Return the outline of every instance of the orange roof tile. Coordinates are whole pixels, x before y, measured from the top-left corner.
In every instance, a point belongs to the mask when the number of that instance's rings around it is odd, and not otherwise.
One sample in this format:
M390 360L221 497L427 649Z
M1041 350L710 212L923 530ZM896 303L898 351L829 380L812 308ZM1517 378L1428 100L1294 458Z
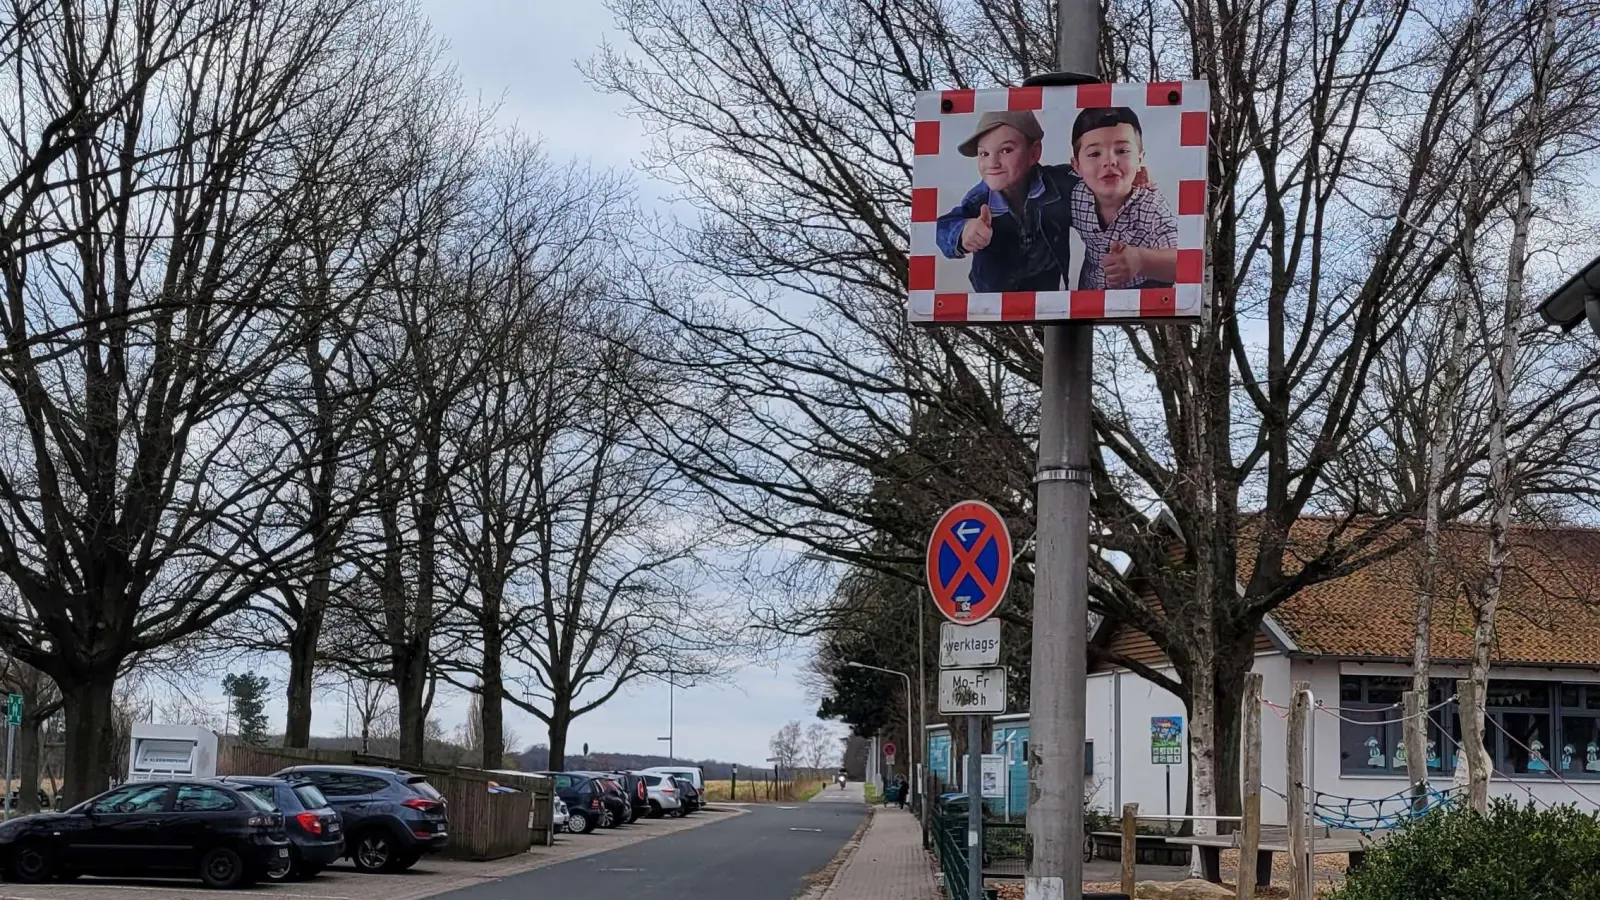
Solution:
M1494 659L1501 663L1600 665L1600 529L1515 527L1511 535L1512 550L1498 611ZM1414 640L1415 604L1423 552L1420 540L1400 552L1366 566L1349 575L1303 589L1271 613L1304 653L1353 657L1411 659ZM1478 595L1487 566L1487 533L1483 527L1460 525L1447 529L1441 537L1441 565L1431 633L1431 652L1433 659L1468 659L1472 652L1474 617L1471 597ZM1293 528L1293 543L1314 554L1332 528L1332 520L1306 518Z

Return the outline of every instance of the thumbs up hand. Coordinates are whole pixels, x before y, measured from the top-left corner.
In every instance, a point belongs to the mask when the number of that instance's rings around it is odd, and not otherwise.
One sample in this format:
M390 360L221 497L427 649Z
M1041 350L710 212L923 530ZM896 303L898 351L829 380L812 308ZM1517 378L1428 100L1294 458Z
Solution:
M1124 241L1111 240L1107 253L1101 257L1101 264L1107 287L1117 287L1130 285L1136 282L1141 270L1141 250L1137 247L1129 247Z
M964 250L970 253L979 251L987 247L991 241L993 235L992 212L988 204L984 204L981 208L979 217L967 220L963 227L961 239L961 244Z

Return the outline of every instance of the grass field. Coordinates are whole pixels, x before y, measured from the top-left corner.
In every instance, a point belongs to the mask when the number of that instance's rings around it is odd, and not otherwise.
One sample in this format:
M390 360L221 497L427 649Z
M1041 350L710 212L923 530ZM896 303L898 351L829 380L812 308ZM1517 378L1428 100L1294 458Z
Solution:
M738 797L732 796L733 783L728 780L706 782L706 793L708 802L795 802L809 798L826 785L824 781L813 779L803 779L792 782L781 782L773 784L760 780L741 779L737 782Z

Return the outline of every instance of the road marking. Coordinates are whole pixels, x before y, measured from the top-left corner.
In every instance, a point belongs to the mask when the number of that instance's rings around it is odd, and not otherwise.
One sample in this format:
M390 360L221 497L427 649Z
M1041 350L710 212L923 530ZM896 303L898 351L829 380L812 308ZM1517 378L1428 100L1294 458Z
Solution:
M636 873L642 871L642 869L635 867L615 867L611 868L601 868L599 872L624 873Z
M818 828L808 828L792 827L788 829L793 832L803 832L822 833L824 829Z
M796 806L778 806L777 809L782 810L794 810L800 808Z

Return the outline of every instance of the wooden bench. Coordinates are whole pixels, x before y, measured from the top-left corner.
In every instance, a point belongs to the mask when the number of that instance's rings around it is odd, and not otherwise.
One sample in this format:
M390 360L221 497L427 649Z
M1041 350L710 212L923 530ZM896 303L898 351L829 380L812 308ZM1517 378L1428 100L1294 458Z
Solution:
M1349 870L1359 869L1364 861L1365 853L1374 844L1382 840L1383 831L1366 834L1350 831L1331 831L1324 826L1314 831L1316 853L1346 853L1349 857ZM1220 860L1221 851L1225 849L1238 849L1240 836L1236 833L1231 835L1168 837L1167 842L1194 846L1200 855L1203 877L1211 883L1222 883ZM1258 886L1267 886L1271 880L1273 853L1288 852L1288 826L1262 825L1256 864L1256 881Z

